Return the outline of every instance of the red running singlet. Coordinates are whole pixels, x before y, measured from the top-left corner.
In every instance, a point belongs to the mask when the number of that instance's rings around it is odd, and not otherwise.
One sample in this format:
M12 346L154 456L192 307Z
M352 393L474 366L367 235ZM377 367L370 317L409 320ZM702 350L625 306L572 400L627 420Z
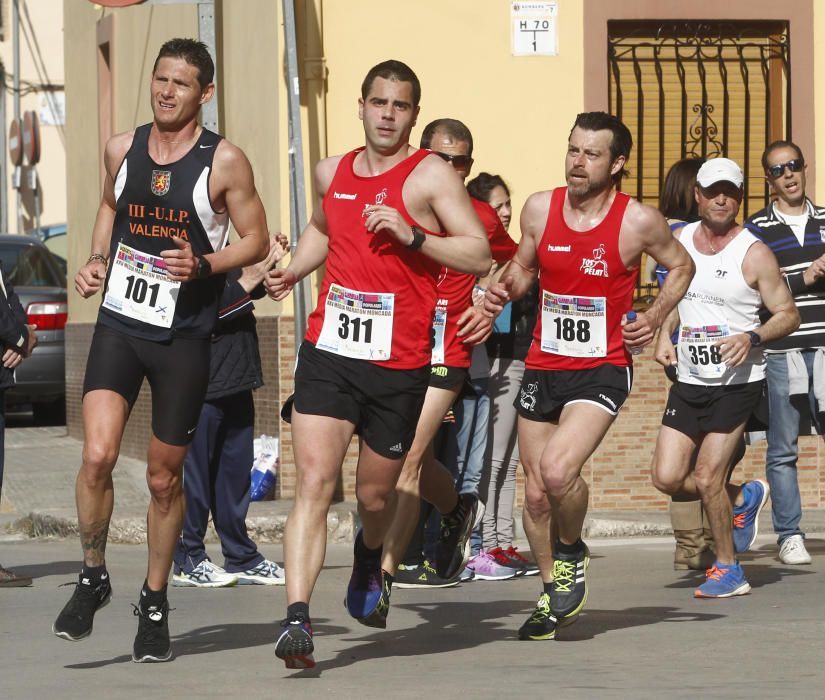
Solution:
M553 190L546 227L537 249L540 287L539 310L532 343L526 361L526 368L542 370L582 370L609 364L622 367L631 366L632 360L623 343L621 332L621 317L630 308L638 274L638 268L627 269L622 261L619 250L619 235L622 222L630 197L618 191L605 218L591 230L582 232L571 229L564 220L563 211L567 187Z
M432 364L466 368L470 367L473 346L466 344L457 336L459 318L472 304L472 293L476 280L474 275L459 272L446 267L438 284L438 301L433 322L433 341ZM509 261L515 254L518 247L505 230L495 210L487 203L471 197L471 202L486 232L494 261L499 263Z
M414 169L431 152L419 150L381 175L371 177L356 175L352 163L362 147L343 156L323 200L329 239L325 274L319 293L317 306L309 318L306 339L322 350L396 369L415 369L429 364L431 352L431 327L437 296L435 285L442 267L419 251L411 251L384 232L371 233L366 229L365 207L377 204L395 208L409 225L415 224L403 202L402 191L405 180ZM429 235L444 235L426 230Z

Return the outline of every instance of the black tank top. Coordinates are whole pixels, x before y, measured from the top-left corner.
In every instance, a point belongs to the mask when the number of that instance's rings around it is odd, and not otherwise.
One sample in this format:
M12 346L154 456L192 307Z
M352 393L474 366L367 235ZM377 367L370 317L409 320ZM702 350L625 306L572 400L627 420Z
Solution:
M161 264L153 257L176 246L169 236L180 237L189 242L195 255L217 252L225 246L229 223L228 212L215 212L210 199L208 187L215 150L223 137L204 128L189 152L176 162L162 165L156 164L149 156L148 139L152 124L136 128L133 142L118 171L115 181L116 213L112 232L105 294L97 322L126 334L151 340L164 341L174 337L209 337L216 322L219 297L224 284L224 275L214 275L204 280L183 282L178 289L170 289Z

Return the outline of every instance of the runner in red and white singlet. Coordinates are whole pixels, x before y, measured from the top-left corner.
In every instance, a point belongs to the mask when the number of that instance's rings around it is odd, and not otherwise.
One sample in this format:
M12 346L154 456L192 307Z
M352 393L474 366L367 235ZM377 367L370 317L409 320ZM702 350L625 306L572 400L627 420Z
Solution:
M589 231L581 232L571 229L564 221L563 207L567 194L567 187L559 187L552 192L546 227L537 248L540 273L539 309L533 342L526 358L526 368L542 370L572 370L592 368L605 364L627 367L631 365L630 355L624 343L621 326L623 315L631 306L639 268L626 268L619 250L619 232L630 197L618 191L604 219Z
M467 538L483 514L483 507L475 494L459 497L452 474L434 456L432 442L445 416L457 398L468 374L473 346L485 340L491 329L487 318L480 307L474 307L472 294L478 277L446 267L442 272L438 285L438 303L432 321L432 364L429 384L413 441L396 488L398 497L395 514L386 539L382 564L383 571L399 576L399 585L409 585L411 576L420 584L437 586L454 585L468 555ZM439 119L427 125L422 133L420 145L450 163L462 179L466 179L472 166L472 136L466 125L456 119ZM442 525L433 568L422 561L397 569L419 522L419 513L421 496L442 514ZM518 248L507 234L491 206L477 200L470 200L485 229L496 261L508 261Z
M521 640L553 639L557 627L572 622L584 606L587 595L586 571L590 555L580 536L588 502L588 486L580 476L583 465L600 444L631 388L631 352L651 343L656 330L685 291L694 271L688 252L672 237L664 217L656 210L617 192L633 142L629 130L617 118L602 112L580 113L570 134L565 165L567 188L538 192L529 198L521 214L522 237L518 253L487 292L484 308L496 314L508 300L523 297L538 273L541 287L539 317L517 402L520 454L526 476L524 527L545 584L535 610L518 632ZM646 253L671 271L655 303L634 321L626 321L642 253Z
M398 477L412 442L428 383L430 354L430 326L435 308L437 272L443 265L474 275L485 274L491 265L489 245L460 179L446 163L409 145L409 136L419 111L420 85L412 69L399 61L388 61L371 68L362 85L358 114L364 124L365 148L319 162L314 172L319 199L288 268L271 272L265 284L271 297L282 300L300 279L327 263L316 310L297 358L294 403L282 412L291 419L297 478L296 496L285 535L285 559L288 608L276 645L276 654L290 668L314 666L309 600L324 560L327 515L344 457L354 432L361 437L356 489L362 526L355 543L355 561L345 601L350 614L366 626L385 627L392 579L381 570L382 549Z
M406 180L420 162L430 154L424 150L417 151L381 175L370 177L355 174L352 161L365 149L361 147L347 154L341 159L323 201L329 241L325 275L319 293L317 306L309 318L306 339L319 349L397 369L414 369L429 364L431 346L429 332L437 294L436 285L442 269L437 261L401 245L386 231L371 233L367 230L367 207L378 204L396 209L408 224L415 225L417 221L407 212L402 194ZM419 230L426 234L435 234L419 225Z

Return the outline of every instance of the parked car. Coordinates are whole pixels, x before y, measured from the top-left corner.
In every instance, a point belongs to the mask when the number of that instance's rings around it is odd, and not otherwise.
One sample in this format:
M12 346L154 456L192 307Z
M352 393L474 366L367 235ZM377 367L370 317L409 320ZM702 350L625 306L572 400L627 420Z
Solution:
M59 223L41 227L28 232L30 234L38 237L54 255L60 264L65 275L67 268L67 223Z
M56 258L36 236L7 234L0 234L0 264L4 277L14 288L31 324L36 325L39 342L31 356L16 369L16 386L6 391L6 404L10 406L31 403L36 420L52 422L61 418L65 411L65 328L68 310L67 301L66 276L64 269Z

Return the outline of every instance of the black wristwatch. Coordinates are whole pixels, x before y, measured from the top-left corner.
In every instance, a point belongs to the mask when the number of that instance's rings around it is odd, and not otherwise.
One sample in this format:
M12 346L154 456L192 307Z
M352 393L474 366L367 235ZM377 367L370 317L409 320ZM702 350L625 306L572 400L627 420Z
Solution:
M212 270L211 265L207 259L202 256L197 256L197 264L195 278L198 279L205 279L212 274Z
M748 335L750 339L751 345L754 348L760 347L762 344L762 340L760 336L757 332L753 331L747 331L747 335Z
M411 250L419 250L422 246L426 239L426 235L418 228L415 226L411 226L411 230L413 235L413 239L411 243L407 245L407 248Z

